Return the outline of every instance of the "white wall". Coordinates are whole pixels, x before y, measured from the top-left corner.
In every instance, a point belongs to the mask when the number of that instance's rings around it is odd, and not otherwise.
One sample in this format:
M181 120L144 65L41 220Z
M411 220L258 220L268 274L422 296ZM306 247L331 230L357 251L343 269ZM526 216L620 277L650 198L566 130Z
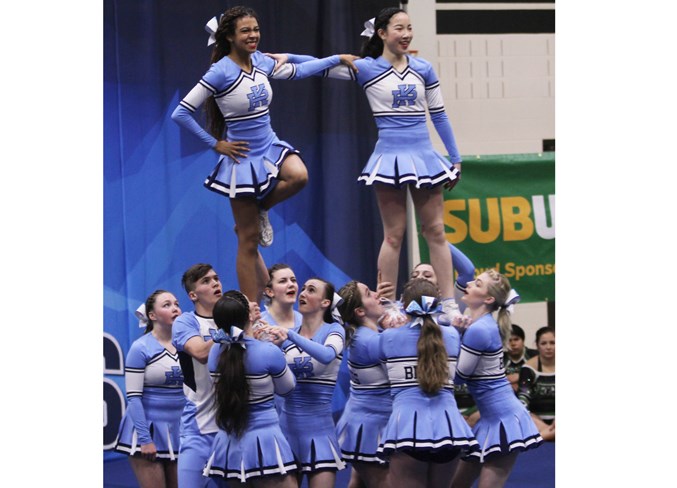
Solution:
M540 153L544 139L555 139L555 34L440 35L436 34L436 10L471 9L513 9L554 8L552 4L438 4L433 0L410 0L406 8L410 16L414 32L414 40L409 49L417 51L417 55L433 63L440 79L446 110L451 122L460 152L463 156L499 154ZM540 326L548 325L546 302L517 304L513 319L525 329L527 345L533 346L535 332ZM430 122L429 127L435 147L443 155L446 151ZM411 254L419 255L415 239L410 239Z

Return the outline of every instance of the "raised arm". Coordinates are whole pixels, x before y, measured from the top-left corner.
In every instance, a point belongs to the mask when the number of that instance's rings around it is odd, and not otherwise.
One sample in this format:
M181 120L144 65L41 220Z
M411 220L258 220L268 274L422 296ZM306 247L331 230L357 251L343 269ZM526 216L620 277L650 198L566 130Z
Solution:
M344 346L344 338L340 333L333 331L328 335L324 343L320 344L302 336L293 330L288 330L288 339L293 342L316 360L323 364L328 364L340 355Z
M206 364L211 349L214 343L211 338L207 340L200 334L199 325L196 321L191 320L189 315L184 314L178 317L174 322L172 329L172 341L178 352L182 352L189 355L197 360L202 364Z
M275 394L285 396L289 394L294 390L296 383L296 378L287 365L284 354L275 346L271 345L271 350L269 354L271 358L271 366L270 371L273 381Z

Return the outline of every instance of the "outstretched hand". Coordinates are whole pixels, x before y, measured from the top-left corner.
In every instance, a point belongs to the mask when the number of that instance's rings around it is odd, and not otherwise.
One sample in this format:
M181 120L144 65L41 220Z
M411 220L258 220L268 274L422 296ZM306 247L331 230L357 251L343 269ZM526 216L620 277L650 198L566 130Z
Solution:
M286 54L274 53L265 53L265 55L275 60L275 63L274 72L278 70L280 66L281 66L288 62L288 55Z
M341 64L348 66L353 72L358 73L359 71L354 62L357 59L361 59L359 58L361 57L350 54L340 54L339 57Z

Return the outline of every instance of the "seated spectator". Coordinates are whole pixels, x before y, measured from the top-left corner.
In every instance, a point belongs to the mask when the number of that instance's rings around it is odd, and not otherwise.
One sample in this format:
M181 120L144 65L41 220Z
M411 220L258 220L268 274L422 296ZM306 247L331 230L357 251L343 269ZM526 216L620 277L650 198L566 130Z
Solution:
M555 441L555 329L550 327L541 327L536 334L536 342L539 353L524 364L520 371L518 397L530 411L532 418L544 440L549 441Z
M529 359L537 355L537 350L532 349L525 347L525 332L518 324L512 324L511 333L508 343L508 347L504 354L504 365L507 379L516 393L518 390L518 384L520 369Z

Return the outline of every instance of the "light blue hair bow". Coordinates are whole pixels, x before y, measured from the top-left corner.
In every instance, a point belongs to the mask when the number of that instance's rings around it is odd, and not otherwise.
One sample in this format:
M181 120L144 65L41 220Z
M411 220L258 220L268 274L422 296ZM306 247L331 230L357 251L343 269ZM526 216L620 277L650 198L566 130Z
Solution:
M426 296L421 296L422 305L421 305L413 299L405 309L407 314L412 315L416 317L411 323L409 327L421 326L424 322L425 317L431 317L437 324L437 316L442 313L442 308L437 298Z
M216 42L215 35L219 25L221 18L223 14L217 16L219 17L215 16L209 20L205 26L205 30L210 34L208 41L207 46L210 46Z
M224 329L219 329L215 331L212 329L210 329L210 333L212 340L216 343L227 345L237 344L244 349L247 349L244 340L244 335L241 329L231 325L231 334L226 333Z

